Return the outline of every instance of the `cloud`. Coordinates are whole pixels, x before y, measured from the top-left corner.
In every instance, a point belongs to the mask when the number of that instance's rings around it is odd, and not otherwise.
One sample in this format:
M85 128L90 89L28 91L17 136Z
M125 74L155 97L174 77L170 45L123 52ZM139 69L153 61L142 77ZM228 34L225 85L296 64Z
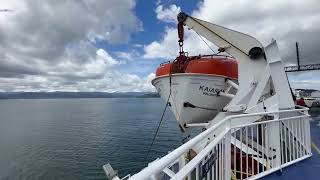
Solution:
M254 3L250 0L237 1L239 0L219 1L205 0L198 4L198 7L191 14L192 16L242 32L246 33L258 38L266 46L273 38L276 39L279 45L281 55L286 65L296 65L295 41L299 42L301 64L306 64L319 63L320 51L319 53L320 41L320 36L318 36L320 29L320 9L319 2L315 0L302 1L296 0L286 0L277 2L269 0L255 1ZM163 34L162 38L152 42L144 47L144 58L153 59L160 59L171 60L178 55L178 40L176 27L169 23ZM193 30L189 31L185 27L185 44L184 49L192 55L205 54L213 53L198 36ZM320 77L319 72L313 71L312 81L304 81L310 77L310 73L300 73L296 74L292 73L288 75L293 87L300 87L320 89L318 77ZM169 11L169 9L163 10L162 6L158 5L157 15L163 11ZM217 47L210 42L206 41L215 52ZM168 19L175 18L172 10ZM161 20L166 18L157 18ZM173 22L167 20L164 22ZM300 79L302 83L299 83Z
M158 41L154 41L146 46L144 48L144 53L143 57L149 59L156 59L160 58L162 59L171 60L177 56L179 51L178 40L177 29L175 28L171 28L167 27L165 30L164 34L162 39ZM184 50L190 54L188 55L210 54L214 54L211 50L212 49L216 52L216 48L212 43L208 41L204 38L201 39L199 35L190 31L185 31ZM209 47L205 44L208 43ZM207 42L203 42L203 41L203 40Z
M295 61L295 43L296 41L300 42L301 54L304 63L317 63L315 57L319 56L317 49L318 45L320 45L320 37L316 35L320 32L320 9L319 2L316 0L301 1L297 0L287 0L276 2L269 0L258 1L253 3L249 0L239 1L235 0L220 2L218 7L215 1L205 0L199 6L198 10L194 11L192 15L196 17L246 33L258 38L263 44L267 44L271 41L272 37L278 41L280 50L284 59L293 62Z
M12 0L10 1L0 1L0 7L14 10L9 13L1 13L0 19L0 89L7 91L52 91L56 90L67 91L130 91L137 83L141 90L145 90L151 87L143 85L147 80L131 74L122 73L116 69L122 62L114 57L105 49L97 49L93 44L98 39L109 44L128 43L132 34L143 30L142 22L136 16L134 12L135 0L115 0L101 1L97 0L85 1L72 1ZM115 86L118 84L126 84L121 87ZM127 83L129 79L131 83Z
M10 12L1 12L0 17L0 90L4 91L36 91L40 90L49 91L57 90L80 91L123 91L154 90L149 81L151 68L155 68L155 64L159 59L172 60L178 53L178 43L176 25L176 14L182 9L176 5L165 5L159 0L155 11L158 21L166 24L161 38L145 45L141 44L131 44L129 50L100 49L94 46L96 42L103 42L111 46L116 44L131 43L132 34L143 31L143 24L136 16L134 10L136 4L135 0L112 0L104 1L94 0L86 1L82 0L72 1L11 0L0 2L1 9L10 9ZM203 0L198 5L191 15L254 35L266 44L273 38L278 40L283 58L291 64L295 64L295 41L299 41L302 64L318 63L320 40L318 34L320 30L320 7L317 0L309 0L304 2L296 0L291 1L287 0L276 2L269 0L254 2L248 0L240 1L233 0L229 1L221 1L218 6L217 1ZM213 53L194 31L185 30L185 50L192 55ZM307 76L301 75L289 75L295 78L302 78ZM210 47L216 50L215 46L207 41ZM149 77L138 77L142 75L149 75ZM144 59L153 59L157 61L149 61Z
M136 48L140 48L144 46L141 44L133 44L132 46Z
M178 43L177 45L178 40L176 30L172 28L166 28L164 36L160 41L154 41L145 47L144 46L145 55L144 53L144 58L165 58L170 59L176 56L178 52Z
M102 63L105 67L109 66L107 67L111 67L120 63L117 61L109 55L110 54L105 51L106 50L100 49L98 49L96 53L97 55L97 59L101 60L100 61L100 66Z
M299 89L297 88L304 89L316 89L320 90L320 81L319 76L320 78L320 72L318 71L308 71L308 72L290 73L288 73L289 82L290 82L292 88Z
M136 59L136 58L140 58L141 56L141 54L136 50L132 50L128 52L126 51L121 51L115 52L116 56L120 59L126 60L128 61L132 61Z
M173 4L166 8L162 5L158 5L155 11L157 16L156 16L158 20L160 20L164 22L171 23L176 23L177 19L176 16L180 11L181 13L181 8Z
M200 5L197 11L193 12L193 16L231 28L247 33L256 37L266 45L273 38L278 41L281 55L286 65L292 65L296 63L295 41L299 42L300 56L301 64L308 64L319 63L318 57L320 56L319 50L320 42L320 36L318 36L320 29L320 10L319 1L315 0L302 1L296 0L290 1L288 0L276 2L270 0L258 1L254 3L248 0L242 1L226 1L219 3L219 7L215 6L213 1L205 0ZM311 72L288 73L291 87L295 88L320 89L319 81L320 73L319 71L309 71Z
M207 0L203 0L198 6L196 10L192 12L192 16L221 25L255 36L266 45L274 38L278 41L282 56L285 60L289 60L295 63L295 43L297 40L300 44L301 58L305 64L312 63L318 63L319 54L317 50L320 44L320 36L317 35L320 31L320 7L317 0L300 1L296 0L292 1L288 0L277 2L266 0L255 2L253 4L251 0L236 1L238 0L220 1L218 6L217 1ZM146 45L145 49L145 57L150 58L166 58L170 57L174 54L172 48L176 48L177 38L176 26L165 30L163 38ZM191 30L186 32L185 44L189 43L192 45L184 47L186 51L194 52L194 48L210 53L210 51L201 48L208 49L204 44L200 38L190 38L191 34L197 34ZM157 9L163 8L160 4ZM173 15L170 15L171 20Z
M143 91L146 92L155 91L155 88L151 85L152 73L145 78L141 78L134 74L122 73L118 71L111 70L106 73L100 78L96 79L92 79L82 78L84 79L70 80L74 78L67 78L59 76L50 76L46 77L40 76L31 76L27 75L24 79L18 78L0 78L1 86L0 91L76 91L83 91L85 92L90 91L113 92L139 92Z
M107 2L105 1L42 1L38 0L34 1L29 0L21 2L21 7L14 11L15 13L9 14L2 18L0 22L2 38L1 48L5 48L16 53L49 60L55 59L63 54L67 46L73 46L85 39L92 40L95 38L100 38L112 43L117 43L129 41L130 33L139 31L141 28L141 23L134 15L132 11L135 3L129 0L123 1L112 0ZM0 6L6 6L5 4ZM13 3L16 4L15 0Z

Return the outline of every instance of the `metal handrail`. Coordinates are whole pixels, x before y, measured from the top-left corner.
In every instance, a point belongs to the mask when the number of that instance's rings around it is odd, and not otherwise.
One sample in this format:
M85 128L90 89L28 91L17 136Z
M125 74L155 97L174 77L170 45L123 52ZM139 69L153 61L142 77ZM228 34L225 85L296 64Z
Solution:
M294 112L307 111L308 109L309 108L305 108L301 109L296 109L286 110L267 112L254 113L246 114L235 115L231 115L225 118L219 122L201 133L187 142L168 154L160 159L154 162L149 166L145 168L138 173L134 175L129 179L131 180L136 180L147 179L150 177L154 176L159 173L165 168L169 166L174 161L177 159L202 140L223 124L233 119L245 117L259 116L264 115L277 114L287 112Z
M201 161L213 148L214 147L219 143L230 130L229 128L227 129L221 133L211 142L196 156L187 164L183 167L184 171L180 171L171 179L174 180L178 180L182 179L188 174L192 171L199 161Z
M238 126L234 126L226 127L226 130L222 132L211 142L196 156L187 164L183 167L183 171L179 171L171 180L178 180L182 179L193 170L196 166L204 157L208 155L211 150L221 141L222 141L225 136L228 133L233 129L235 129L248 126L252 126L257 125L270 123L282 121L286 120L302 118L308 117L311 115L304 115L302 116L295 116L286 118L282 118L273 120L264 121L251 123Z

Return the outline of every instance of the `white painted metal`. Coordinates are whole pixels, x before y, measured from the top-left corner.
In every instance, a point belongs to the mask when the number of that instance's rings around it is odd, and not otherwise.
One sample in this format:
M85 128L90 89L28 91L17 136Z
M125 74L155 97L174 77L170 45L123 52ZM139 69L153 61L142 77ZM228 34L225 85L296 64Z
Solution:
M188 27L204 37L215 44L219 47L225 48L225 52L231 55L237 60L238 64L238 73L239 88L244 90L251 86L252 83L256 82L260 79L261 73L266 67L266 61L262 58L257 59L253 61L248 55L249 51L253 47L259 47L263 48L262 44L258 40L253 37L221 26L207 22L202 20L191 17L187 17L187 18L184 22Z
M132 176L129 174L120 179L121 180L123 180L128 179ZM116 180L118 179L113 179Z
M235 95L227 93L221 92L217 95L220 96L226 97L230 99L234 98Z
M102 166L102 167L107 177L112 180L120 180L120 179L117 175L117 173L112 167L109 163Z
M165 173L171 178L175 176L175 173L171 170L168 168L166 168L162 171Z
M208 123L193 123L189 124L186 124L186 127L206 127L210 124Z
M279 108L286 109L290 108L294 108L294 104L290 88L285 71L284 70L279 51L277 44L275 40L274 40L265 48L265 52L267 59L274 88L275 88L275 92L278 98Z
M264 95L269 94L269 97L265 97L266 99L275 96L279 99L273 102L273 108L294 108L294 104L292 99L290 90L280 58L276 41L272 41L265 49L258 40L248 35L232 30L188 16L184 21L184 24L209 40L219 47L228 47L224 49L238 61L238 73L239 89L236 95L224 109L227 110L234 111L234 109L242 109L242 106L251 111L260 112L265 110L253 108L257 105L254 103L258 98L258 100ZM250 58L249 51L255 47L259 47L265 51L265 57L262 56L257 59ZM250 100L254 97L254 101ZM237 106L241 106L241 108L237 108Z
M229 79L226 81L226 82L234 88L238 90L239 89L239 85L235 83Z
M209 97L203 97L197 94L199 84L210 81L209 77L203 81L203 77L197 79L193 76L175 74L171 76L171 95L170 102L179 101L180 107L175 107L174 113L181 125L194 122L191 118L195 112L188 108L188 112L181 113L183 102L189 102L198 106L204 102L209 106L222 108L227 112L220 112L207 124L207 129L165 156L153 162L147 167L131 177L130 180L154 179L164 172L170 175L171 179L224 179L228 180L232 178L241 179L257 179L282 168L298 162L311 156L310 126L308 117L307 108L295 109L287 79L283 68L276 41L272 41L265 49L259 41L250 36L213 24L191 17L186 17L183 23L220 47L224 48L226 52L235 57L238 63L239 79L239 85L237 93L226 106L218 105L217 101L227 101L220 99L225 96L216 96L208 101ZM152 82L158 89L163 97L168 98L170 90L169 77L158 77ZM266 54L258 59L251 59L248 54L253 47L261 47ZM224 78L214 76L212 87L227 87L227 95L232 83L225 84ZM185 159L186 155L191 149L198 153L190 162ZM179 170L173 174L168 170L179 161ZM200 117L204 111L196 114ZM238 115L229 115L235 111ZM181 117L184 113L189 115ZM221 83L216 86L217 82Z
M152 83L156 88L163 100L167 100L170 93L170 87L171 89L171 95L169 100L170 104L170 108L179 124L184 128L186 123L201 123L210 121L229 101L230 103L230 96L218 96L218 92L224 91L226 86L225 79L228 77L221 76L201 74L189 73L182 73L180 74L173 74L171 76L161 76L154 79ZM192 104L201 108L184 107L184 102L188 102ZM170 79L171 77L171 87L170 84Z
M212 153L217 152L217 158L214 167L220 174L217 179L225 179L230 177L232 173L244 178L248 177L253 178L261 173L273 172L273 170L285 166L289 163L303 158L310 157L310 151L311 147L306 140L310 140L310 136L295 131L291 132L292 129L299 129L301 125L305 126L309 124L307 109L296 109L292 110L285 110L278 112L272 112L245 114L229 116L222 121L208 129L178 148L164 157L154 162L140 172L132 176L131 180L149 179L152 175L156 175L160 173L165 169L171 166L173 162L182 157L185 157L185 153L196 145L196 142L205 138L216 130L223 127L224 131L210 141L210 143L191 160L181 167L178 172L171 179L182 179L189 176L197 172L196 176L200 176L202 169L198 169L208 157L212 156ZM243 125L237 123L238 118L246 118L252 116L271 115L277 117L289 113L294 113L302 111L306 114L282 118L276 118L272 120L252 123ZM271 130L273 125L280 125L280 127L277 131L273 130L279 137L282 132L287 135L278 139L282 145L274 152L269 152L274 149L270 144L277 144L275 139L272 139L273 134L267 133ZM259 173L252 173L252 169L241 166L236 169L234 165L231 169L228 162L232 162L231 156L234 162L241 162L237 164L249 164L250 161L260 165L254 168L259 169ZM231 152L231 145L235 144L242 158L237 160ZM287 156L291 157L289 161L280 161ZM290 150L284 155L280 153L285 149ZM256 156L253 160L249 158L250 153ZM249 136L255 132L255 138ZM284 137L293 141L284 141ZM290 123L290 127L286 126Z

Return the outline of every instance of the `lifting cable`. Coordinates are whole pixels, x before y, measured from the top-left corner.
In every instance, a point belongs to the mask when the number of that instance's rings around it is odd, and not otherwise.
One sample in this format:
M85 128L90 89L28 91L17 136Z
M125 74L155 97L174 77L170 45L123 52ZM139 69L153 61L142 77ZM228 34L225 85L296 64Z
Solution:
M147 152L147 154L146 159L148 163L149 161L149 154L154 143L159 130L162 122L163 120L163 118L167 109L171 95L171 83L172 85L171 80L171 65L170 67L169 82L169 94L168 98L166 102L166 104L161 117L159 122L155 133L153 137L153 139L151 143Z
M197 33L199 32L196 32L199 37L208 47L214 54L217 54L209 45L202 37L202 36Z

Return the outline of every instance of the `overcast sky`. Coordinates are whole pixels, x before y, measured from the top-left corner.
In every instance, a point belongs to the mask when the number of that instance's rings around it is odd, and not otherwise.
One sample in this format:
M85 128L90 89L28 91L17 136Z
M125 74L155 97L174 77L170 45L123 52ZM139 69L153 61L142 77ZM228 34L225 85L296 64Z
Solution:
M250 34L256 37L265 45L273 38L278 41L282 57L286 65L294 65L296 60L295 53L295 42L299 41L302 64L320 63L320 0L283 0L279 1L267 0L227 0L223 1L211 0L198 1L194 0L136 0L57 0L53 1L37 0L11 0L0 2L0 91L104 91L109 92L124 91L155 91L150 82L154 75L155 69L161 62L173 59L178 53L176 25L176 16L181 10L196 17ZM293 88L311 88L320 89L320 71L311 71L304 73L290 73L289 78ZM212 53L195 32L186 31L185 50L195 55L199 54ZM209 44L215 49L214 45Z

